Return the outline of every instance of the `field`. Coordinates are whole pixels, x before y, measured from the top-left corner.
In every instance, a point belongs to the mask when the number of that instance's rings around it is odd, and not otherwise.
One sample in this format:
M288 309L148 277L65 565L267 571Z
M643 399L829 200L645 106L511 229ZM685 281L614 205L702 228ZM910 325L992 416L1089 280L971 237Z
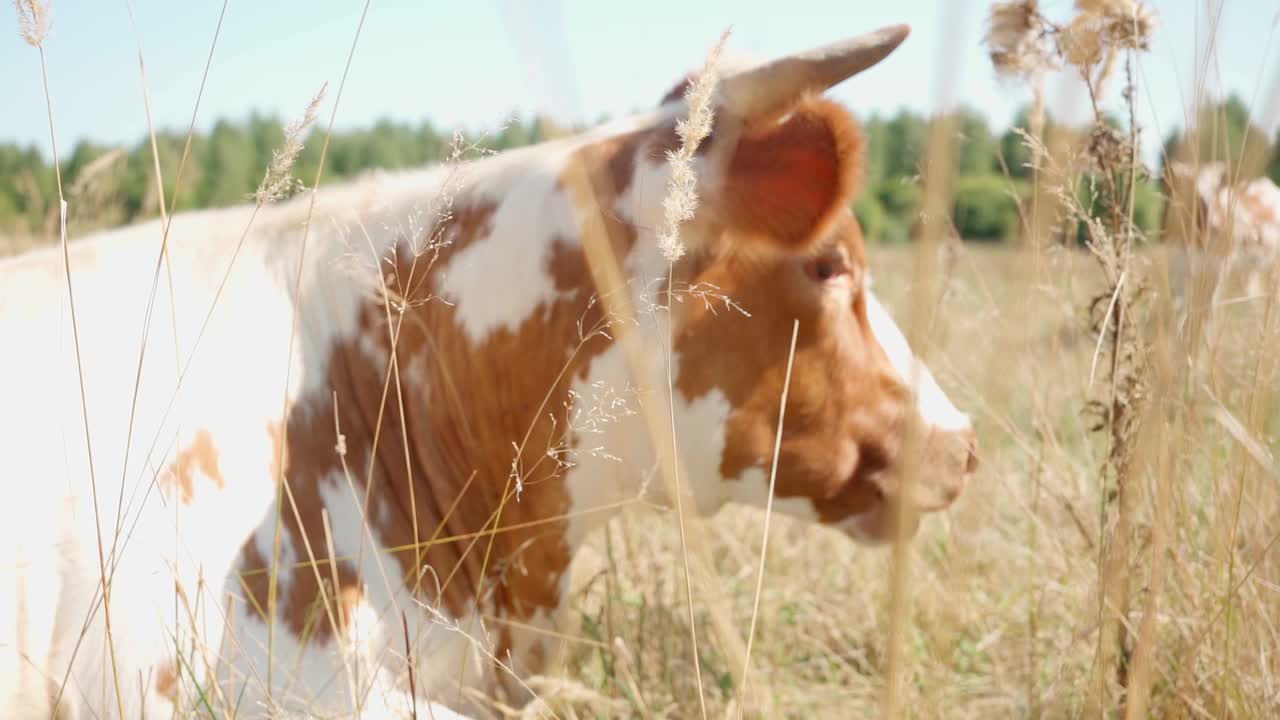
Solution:
M1101 547L1114 529L1098 478L1105 459L1104 434L1092 431L1084 401L1103 395L1085 305L1100 287L1095 259L1085 250L968 243L945 246L945 293L931 322L931 366L956 404L974 414L983 466L950 511L927 517L912 546L904 661L906 718L1081 718L1100 701L1114 708L1119 697L1115 680L1099 661ZM1196 375L1175 403L1182 419L1159 440L1169 462L1144 465L1126 571L1132 594L1128 619L1133 634L1154 611L1150 717L1268 718L1280 714L1280 562L1271 550L1280 532L1272 441L1278 429L1274 297L1233 299L1228 292L1193 367ZM541 699L516 717L694 717L697 705L679 540L673 516L662 509L636 507L615 520L574 561L573 631L564 639L569 663L529 682ZM884 690L892 552L775 516L754 642L748 716L838 718L878 716ZM764 514L760 510L730 506L706 523L716 579L727 602L727 624L744 637L749 627ZM713 610L701 595L695 596L707 716L732 718L740 692L710 621ZM877 291L901 316L912 290L914 247L873 246L869 255ZM1138 263L1157 290L1167 253L1157 246L1139 254ZM1162 555L1152 552L1158 522L1169 535ZM1153 324L1142 333L1152 341L1162 336ZM1168 493L1158 514L1160 488Z

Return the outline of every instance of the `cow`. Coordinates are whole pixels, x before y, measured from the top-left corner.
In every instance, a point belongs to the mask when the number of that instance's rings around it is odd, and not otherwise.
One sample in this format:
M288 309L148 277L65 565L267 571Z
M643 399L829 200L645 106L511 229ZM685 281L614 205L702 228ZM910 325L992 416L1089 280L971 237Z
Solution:
M656 108L576 135L477 159L338 182L278 203L184 212L172 217L164 256L160 220L111 230L0 262L0 469L9 501L1 504L0 705L9 717L155 717L219 706L250 718L274 713L434 715L486 712L478 696L530 700L522 679L549 665L575 550L616 511L638 500L672 503L662 482L652 481L664 437L676 439L679 477L700 514L733 502L765 506L775 461L774 509L875 544L894 537L899 502L929 513L950 507L977 466L974 428L925 367L872 289L863 238L849 207L859 188L865 140L851 111L822 93L887 57L909 33L895 26L725 73L715 88L713 127L691 158L700 201L681 231L685 254L672 260L656 242L687 100L677 91ZM621 277L609 285L589 251L611 254ZM662 406L669 433L648 433L643 409ZM668 384L644 385L645 366ZM912 483L900 480L910 457Z
M1225 162L1213 162L1200 165L1172 162L1169 169L1170 201L1166 209L1164 228L1165 239L1171 250L1172 289L1177 307L1185 306L1188 292L1197 286L1209 293L1212 305L1220 303L1224 284L1233 279L1240 281L1246 297L1262 296L1273 282L1272 272L1280 249L1280 187L1266 176L1245 180L1233 178Z

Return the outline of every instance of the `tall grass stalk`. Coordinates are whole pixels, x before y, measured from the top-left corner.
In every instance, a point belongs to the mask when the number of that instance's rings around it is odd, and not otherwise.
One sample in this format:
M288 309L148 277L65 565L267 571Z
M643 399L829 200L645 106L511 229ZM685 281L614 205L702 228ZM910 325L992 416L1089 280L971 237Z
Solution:
M679 448L675 442L670 359L666 364L667 378L659 378L651 366L634 330L638 317L630 297L630 291L617 257L588 172L580 162L569 167L567 186L579 220L588 267L608 316L618 319L614 323L615 340L623 349L631 373L641 388L665 388L665 392L651 396L666 402L642 402L641 410L658 458L659 472L667 494L675 506L685 580L685 594L693 652L693 665L701 715L706 717L706 704L696 630L696 617L693 604L695 595L700 595L709 608L709 616L722 650L729 659L730 672L735 683L741 684L746 680L739 675L746 662L746 649L717 585L710 577L714 565L710 560L708 540L693 507L693 497L680 480ZM719 79L715 62L727 37L727 31L708 55L708 60L689 92L691 98L699 95L698 83L714 83ZM689 132L683 139L696 145L702 138ZM678 208L682 203L666 203Z
M688 87L685 96L688 107L688 116L677 123L677 132L682 145L668 157L671 176L664 201L664 226L658 237L659 246L668 260L667 289L668 314L674 313L670 306L675 273L674 262L687 250L680 237L680 224L692 218L697 202L696 176L691 169L693 153L711 131L713 116L711 101L719 79L719 60L729 36L727 27L707 56L700 73ZM693 586L688 553L688 525L698 520L686 519L686 494L680 484L679 445L675 419L674 384L672 373L675 323L673 316L670 320L664 366L670 433L669 477L664 473L669 496L674 499L684 568L693 662L698 690L699 707L704 720L707 713L698 648ZM738 681L745 688L749 652L744 648L742 652L744 674Z
M59 233L77 370L85 444L92 498L99 569L99 588L101 592L105 632L117 710L123 719L123 697L111 621L110 602L111 583L108 575L97 480L89 421L89 414L85 384L67 233L67 202L64 195L54 118L53 104L48 82L48 72L44 45L49 29L48 8L39 0L14 0L20 32L25 42L37 51L46 110L59 204ZM61 699L60 687L55 707Z
M786 402L789 392L799 327L798 319L793 322L793 332L789 347L788 358L780 400L778 426L775 437L775 443L769 478L768 494L764 514L759 566L748 633L742 674L743 682L738 697L738 707L737 718L741 720L744 706L744 695L750 668L750 656L759 614L760 597L763 587L769 537L770 521L772 517L774 494L776 484L777 470L785 419Z
M141 39L138 29L132 0L127 0L126 4L136 45L141 88L153 163L153 176L156 188L163 232L160 253L163 258L169 289L171 331L173 335L175 371L181 372L181 360L176 303L176 288L173 277L171 257L167 250L167 234L169 223L169 214L166 207L163 175L161 166ZM132 441L137 399L140 387L147 332L149 328L150 306L153 301L159 268L153 280L153 289L148 304L135 379L124 452L125 460L122 465L115 531L117 540L122 530L124 499L124 490L127 480L129 450ZM181 612L178 594L174 595L175 656L181 657L181 641L178 632L181 627ZM176 503L174 507L175 541L180 538L180 514ZM116 548L113 540L113 555Z
M912 503L911 494L920 472L925 440L924 431L919 419L913 416L903 426L901 461L896 471L898 486L893 508L895 530L891 553L892 561L888 592L887 660L881 709L881 716L887 719L899 717L903 707L902 684L910 672L904 646L911 618L910 602L912 541L920 512ZM908 326L909 343L922 363L926 362L929 326L940 278L939 253L942 243L944 218L950 216L947 209L952 199L956 125L953 115L942 115L931 120L924 178L925 198L914 254L914 275ZM906 381L914 388L919 386L920 376L916 373Z
M927 365L932 340L930 336L944 278L941 263L945 236L950 230L950 210L954 199L959 125L955 113L941 112L930 120L922 169L923 201L915 232L913 256L913 278L906 325L907 340L920 362L905 380L914 392L921 383L919 368ZM903 684L911 673L904 645L912 618L911 597L912 539L920 518L912 499L914 486L919 480L926 439L925 430L917 413L910 413L901 430L900 462L896 469L897 495L892 504L894 529L887 603L886 654L880 712L886 720L899 717L903 711ZM948 90L955 87L956 64L947 61L957 53L952 42L944 42L937 50L939 77L934 80L938 106L946 106ZM948 19L954 21L964 9L964 2L949 5Z
M319 187L342 94L370 5L370 0L365 1L348 53L327 126L310 195L301 235L297 265L292 291L293 307L286 357L285 388L280 417L280 433L275 467L279 468L280 476L274 479L277 484L276 507L268 590L267 688L273 688L273 666L278 596L278 567L282 541L283 511L287 481L285 455L288 445L288 419L291 405L288 392L293 366L292 361L302 299L301 286L307 243Z

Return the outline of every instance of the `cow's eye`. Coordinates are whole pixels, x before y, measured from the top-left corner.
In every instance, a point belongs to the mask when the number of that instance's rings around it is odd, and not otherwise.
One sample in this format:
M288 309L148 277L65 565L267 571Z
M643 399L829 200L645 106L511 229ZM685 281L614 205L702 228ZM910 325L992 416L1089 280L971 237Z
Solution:
M817 279L825 281L834 276L837 272L837 266L834 260L824 258L819 260L815 264L814 273Z
M806 274L816 282L825 283L843 275L850 274L850 269L846 260L841 254L834 252L823 254L807 261L805 265Z

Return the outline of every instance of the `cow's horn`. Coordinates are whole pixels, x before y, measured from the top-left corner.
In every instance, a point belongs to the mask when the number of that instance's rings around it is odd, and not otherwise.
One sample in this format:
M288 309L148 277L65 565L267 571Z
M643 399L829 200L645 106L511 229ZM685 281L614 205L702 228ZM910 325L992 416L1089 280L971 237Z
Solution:
M766 62L723 78L721 84L726 108L742 117L751 117L784 109L804 92L821 92L880 62L902 43L910 32L909 25L901 24L887 27L803 52Z

